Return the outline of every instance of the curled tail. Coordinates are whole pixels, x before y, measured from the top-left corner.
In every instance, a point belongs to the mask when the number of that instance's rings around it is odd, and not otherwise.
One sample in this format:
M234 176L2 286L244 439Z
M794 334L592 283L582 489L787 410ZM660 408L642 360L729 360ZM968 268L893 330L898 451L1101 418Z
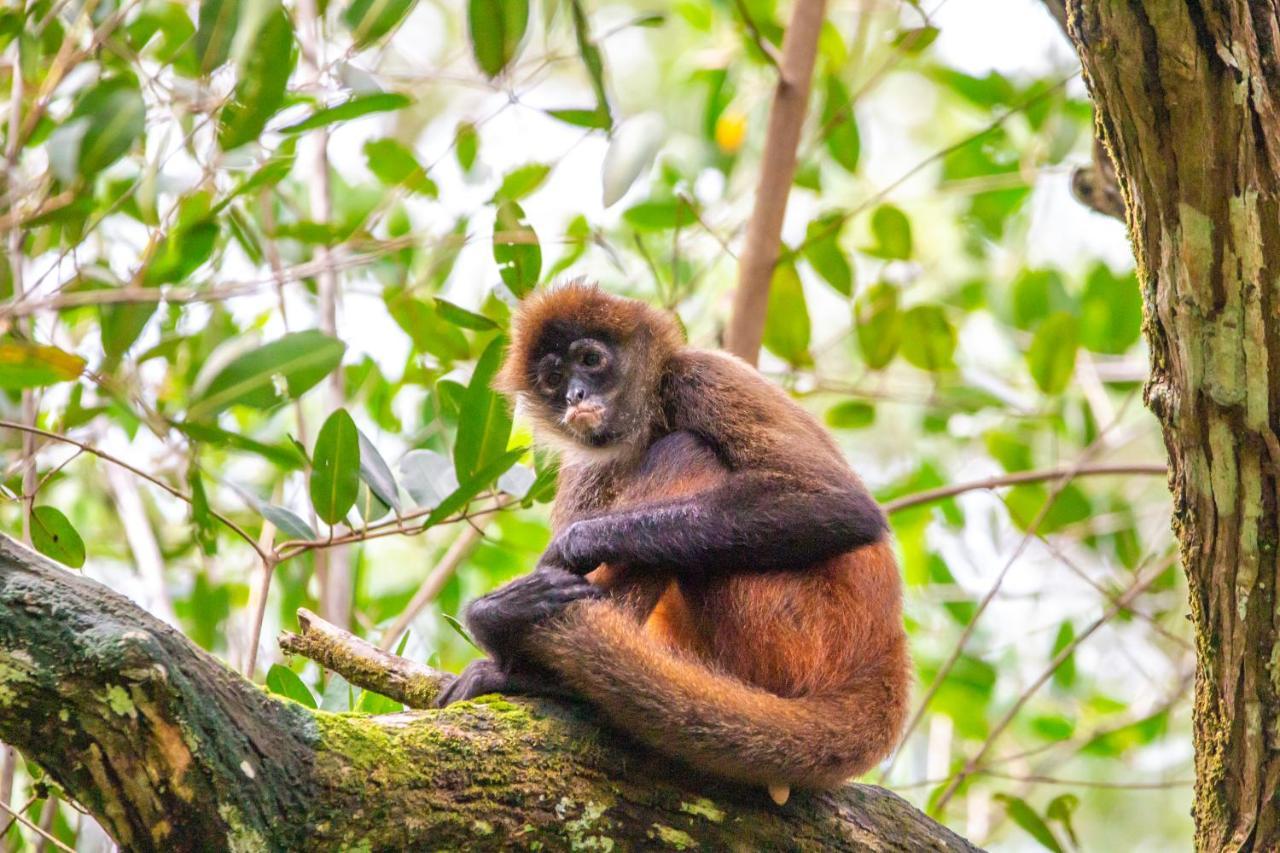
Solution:
M693 657L663 646L624 613L604 601L581 601L532 636L532 654L555 671L618 726L651 747L705 771L746 783L815 788L834 787L867 770L894 749L905 718L909 680L905 648L850 679L842 690L814 696L781 697L711 669Z

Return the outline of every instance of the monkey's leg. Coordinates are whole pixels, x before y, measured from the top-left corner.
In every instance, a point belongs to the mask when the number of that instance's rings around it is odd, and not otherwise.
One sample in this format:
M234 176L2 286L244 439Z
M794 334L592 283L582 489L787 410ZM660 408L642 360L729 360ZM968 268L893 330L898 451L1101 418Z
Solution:
M510 583L472 603L466 610L466 622L477 642L494 658L473 662L440 693L435 702L438 707L489 693L564 696L573 695L551 671L522 655L520 647L524 638L534 626L550 618L574 601L602 596L603 592L581 577L558 569L543 568Z
M582 577L554 567L541 567L532 573L519 578L471 603L465 613L466 622L478 644L491 654L495 660L506 668L511 661L521 658L523 640L534 626L547 620L576 600L602 597L604 592Z

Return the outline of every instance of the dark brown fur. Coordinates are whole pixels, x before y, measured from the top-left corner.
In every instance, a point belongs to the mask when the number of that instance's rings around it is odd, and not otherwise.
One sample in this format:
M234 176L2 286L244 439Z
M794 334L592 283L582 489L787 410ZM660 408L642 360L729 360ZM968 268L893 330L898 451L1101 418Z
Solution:
M815 562L782 569L749 565L702 573L605 563L588 577L611 593L605 600L581 600L529 633L524 652L602 709L615 724L659 750L723 777L769 785L834 786L869 769L894 748L905 717L911 674L901 612L901 583L892 550L882 536L874 541ZM638 414L628 443L605 456L571 452L564 457L553 523L558 534L578 520L639 513L672 500L713 496L699 512L733 514L735 504L715 489L736 483L764 483L765 494L779 494L777 519L769 502L753 504L762 522L806 534L804 517L783 516L791 494L866 497L832 440L813 418L746 364L730 356L687 347L673 318L642 303L611 297L590 286L572 283L528 298L514 322L510 355L500 377L501 388L519 397L528 392L528 354L549 322L566 322L616 339L628 358L640 359L626 402ZM527 396L524 407L544 435L556 426Z

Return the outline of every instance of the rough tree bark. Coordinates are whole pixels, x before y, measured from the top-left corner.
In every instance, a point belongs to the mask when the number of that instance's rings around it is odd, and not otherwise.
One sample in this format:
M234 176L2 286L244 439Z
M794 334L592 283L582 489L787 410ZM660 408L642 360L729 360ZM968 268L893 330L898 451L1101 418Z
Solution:
M655 849L972 850L966 842L885 789L857 784L823 796L797 793L784 808L775 807L762 792L699 778L596 726L583 707L485 698L444 709L377 716L316 712L265 693L124 598L0 535L0 736L39 764L128 850L413 849ZM406 666L398 689L411 697L425 667ZM311 654L324 638L310 638L298 648ZM374 669L386 653L367 647Z
M1273 849L1280 845L1280 811L1275 796L1280 773L1280 552L1280 439L1280 125L1277 114L1280 26L1275 3L1268 0L1069 0L1070 26L1097 109L1098 127L1118 170L1145 306L1145 333L1151 349L1152 370L1145 399L1162 424L1170 463L1174 524L1190 589L1190 609L1197 636L1198 665L1194 717L1197 847L1202 850Z

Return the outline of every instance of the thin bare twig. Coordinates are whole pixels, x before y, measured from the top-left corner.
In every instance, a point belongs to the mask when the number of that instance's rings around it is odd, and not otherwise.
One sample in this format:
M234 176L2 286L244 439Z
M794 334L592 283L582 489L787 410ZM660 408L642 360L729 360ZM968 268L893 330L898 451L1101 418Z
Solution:
M1137 463L1133 464L1094 464L1077 466L1060 466L1056 468L1005 474L919 492L886 502L882 508L890 514L921 505L937 502L971 491L994 489L999 487L1085 476L1123 475L1154 476L1167 474L1167 466L1162 463Z
M769 63L781 71L780 59L775 48L763 38L758 26L743 0L734 0L736 10L756 47Z
M1118 782L1077 779L1068 779L1036 774L1023 775L1011 774L990 770L977 770L974 775L982 775L1019 782L1112 790L1157 790L1194 785L1193 779L1184 779L1150 782Z
M0 802L0 808L11 815L17 821L43 837L60 850L66 853L75 853L74 849L68 846L59 840L54 836L14 809L6 802Z
M1136 578L1119 599L1096 620L1060 649L1045 669L1022 693L996 725L992 729L979 749L951 779L942 793L933 804L930 812L935 815L940 814L966 778L971 775L993 746L1024 706L1072 653L1100 628L1112 619L1172 565L1172 559L1162 563L1154 569Z
M941 666L908 722L899 742L906 740L920 723L927 709L959 659L982 617L1001 588L1009 572L1034 539L1039 528L1049 513L1063 489L1073 481L1074 473L1058 479L1013 552L1003 566L990 587L979 602L948 657ZM1075 471L1087 464L1088 454L1102 444L1111 424L1072 466ZM879 776L881 780L887 778L901 753L899 749L890 758Z
M192 503L192 498L176 488L107 452L68 436L7 420L0 419L0 427L31 434L77 447L83 451L123 468L142 478L188 504ZM267 559L269 553L263 551L254 539L237 524L226 516L210 507L210 515L217 519L246 541L263 559Z

